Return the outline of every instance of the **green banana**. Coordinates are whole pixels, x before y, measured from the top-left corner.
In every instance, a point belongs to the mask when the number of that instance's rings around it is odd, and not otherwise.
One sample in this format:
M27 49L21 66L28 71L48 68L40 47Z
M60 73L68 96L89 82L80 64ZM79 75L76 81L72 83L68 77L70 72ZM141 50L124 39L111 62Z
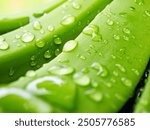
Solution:
M142 92L142 96L139 98L137 103L136 103L134 112L139 113L144 112L149 113L150 111L150 74L147 82L144 88L144 91Z
M111 0L74 0L73 3L69 1L60 6L56 9L50 13L45 16L41 17L39 20L32 23L19 29L1 36L0 37L0 73L1 71L0 78L0 83L6 83L15 80L22 75L28 70L32 69L36 69L53 58L61 52L62 47L65 42L76 37L89 22L94 18L96 14L104 8L107 4L111 2Z
M67 0L56 0L40 1L36 1L36 5L35 2L35 0L30 1L28 0L21 0L20 4L19 3L17 7L19 8L18 11L16 8L16 3L15 5L15 9L13 8L12 10L11 6L14 6L10 0L3 0L2 2L1 0L0 11L0 17L1 15L0 22L0 34L3 34L16 29L25 25L32 21L41 16L45 13L48 13L53 10L57 7L59 6ZM30 6L28 5L32 5L33 10L27 8L26 6ZM21 5L23 6L20 10L20 6ZM40 3L42 6L39 8ZM30 11L25 10L26 8ZM2 7L7 7L6 9ZM18 14L16 11L20 12ZM34 4L34 9L33 7ZM5 10L7 9L8 11ZM15 14L17 13L17 15Z
M147 0L143 3L139 3L139 1L129 0L114 0L111 4L102 11L83 31L75 40L68 41L63 48L63 52L53 60L36 71L28 71L25 77L21 78L17 81L8 85L3 85L0 87L14 88L18 88L23 89L28 92L33 94L47 102L57 105L63 108L67 111L78 112L117 112L129 98L132 94L145 69L147 64L149 60L150 52L150 45L149 38L145 36L150 35L149 28L150 30L150 14L149 16L150 1Z

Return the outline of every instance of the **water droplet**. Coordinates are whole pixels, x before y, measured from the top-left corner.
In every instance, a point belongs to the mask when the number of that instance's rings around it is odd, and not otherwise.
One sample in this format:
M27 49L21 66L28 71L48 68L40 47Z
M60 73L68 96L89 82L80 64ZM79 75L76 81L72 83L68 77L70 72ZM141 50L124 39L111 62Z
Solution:
M74 23L75 21L75 17L70 15L66 16L65 16L61 22L62 25L66 26Z
M9 46L8 44L2 36L0 36L0 50L6 50L10 47Z
M144 0L135 0L135 4L136 3L139 5L143 5L144 4Z
M126 72L126 69L120 64L115 64L115 65L120 71L125 72Z
M120 36L119 35L115 35L113 36L115 40L120 40Z
M113 75L117 77L119 74L117 71L113 71Z
M82 55L80 57L81 60L86 60L86 57Z
M30 67L33 67L37 65L37 62L35 61L31 61L30 65L32 66Z
M9 72L9 76L13 76L15 72L14 68L12 67L11 67Z
M93 36L93 34L98 34L99 32L99 27L95 25L92 25L92 24L84 28L83 33L83 34L91 36Z
M48 71L53 74L60 75L68 75L73 73L74 72L74 68L69 66L53 66L49 68Z
M31 56L30 60L31 58L31 61L33 61L37 58L34 56L35 55Z
M44 58L49 59L52 57L50 50L47 50L44 54Z
M82 69L81 72L85 74L89 73L89 69L86 67Z
M92 41L96 42L100 42L102 39L102 35L100 34L93 33L92 37Z
M63 80L58 77L54 76L47 76L40 78L33 81L27 86L27 90L34 93L41 95L42 93L42 95L45 94L50 94L50 90L49 92L46 88L46 86L40 88L39 85L43 83L47 82L51 84L55 84L55 86L59 86L63 84L65 82Z
M61 52L61 51L58 47L55 51L55 55L58 56Z
M21 37L21 35L17 34L15 36L16 39L20 39Z
M90 84L90 80L89 76L80 72L79 72L75 74L74 74L73 78L75 83L82 86L88 86Z
M54 39L54 43L57 44L62 44L62 42L61 38L57 37Z
M56 29L54 27L49 25L48 27L48 31L52 32Z
M40 32L42 34L44 34L45 33L44 29L41 29Z
M123 38L125 41L129 41L129 37L124 35Z
M132 81L124 77L122 78L121 79L122 82L125 86L130 87L132 86Z
M79 10L81 7L81 5L75 2L73 2L72 5L73 8Z
M135 69L132 69L132 70L138 77L140 75L139 71Z
M42 26L39 21L35 21L34 23L33 21L33 27L35 30L39 30L43 27Z
M35 71L33 70L29 70L28 72L27 70L26 76L29 77L35 77L36 75Z
M149 17L150 17L150 10L145 10L145 14Z
M98 86L98 82L94 80L93 79L91 83L94 88L97 88Z
M94 90L96 89L92 89L85 92L85 93L89 98L95 102L99 102L102 101L103 97L103 94L101 92Z
M45 42L43 41L37 40L36 43L35 43L38 48L43 48L45 46Z
M72 41L69 41L65 44L63 48L63 52L69 52L73 50L77 47L78 43L78 42L74 40L70 40Z
M123 32L126 34L130 34L132 32L127 28L123 28Z
M108 19L107 21L107 25L112 26L114 23L112 20Z
M106 77L108 75L108 71L105 69L107 68L105 68L100 64L98 62L94 62L91 66L92 69L97 70L97 75L100 75L102 77Z
M26 43L33 41L35 36L31 33L29 32L27 32L23 34L21 40Z

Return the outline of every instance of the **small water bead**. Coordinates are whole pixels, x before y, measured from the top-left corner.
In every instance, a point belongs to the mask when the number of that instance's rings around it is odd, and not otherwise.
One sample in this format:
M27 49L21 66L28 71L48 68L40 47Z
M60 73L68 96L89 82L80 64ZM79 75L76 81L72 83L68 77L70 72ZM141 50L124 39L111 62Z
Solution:
M36 75L35 71L33 70L29 70L28 72L27 70L26 76L29 77L35 77Z
M74 72L74 68L69 66L53 66L49 68L48 71L53 74L58 75L68 75L73 73Z
M45 42L43 41L37 40L36 43L35 43L38 48L43 48L45 46Z
M88 86L90 84L90 80L89 76L80 72L79 72L75 74L74 73L73 78L75 83L81 86Z
M81 6L79 3L73 2L72 5L73 8L77 10L78 10L82 7Z
M50 59L52 56L50 50L47 50L44 54L44 58L46 59Z
M34 56L31 56L30 60L33 61L37 58L33 55Z
M135 0L135 4L136 3L139 5L143 5L144 4L144 0Z
M58 47L55 51L55 56L58 56L61 52L61 51Z
M120 40L120 36L115 34L114 34L113 38L116 40Z
M70 40L72 41L69 41L65 44L63 48L63 52L68 52L72 51L77 47L78 43L78 42L74 40Z
M66 16L65 16L61 22L62 25L66 26L74 23L75 21L75 17L70 15Z
M127 28L123 28L123 32L126 34L130 34L132 32Z
M55 30L54 26L49 25L48 27L48 31L51 32L53 32Z
M88 95L92 100L96 102L100 102L103 98L103 94L99 92L95 92L91 94L89 95Z
M145 14L149 17L150 17L150 10L145 10Z
M44 34L45 32L44 28L43 30L42 28L40 31L41 34Z
M10 47L9 46L8 44L2 36L0 36L0 50L6 50Z
M9 76L13 76L15 72L14 68L12 67L11 67L9 72Z
M129 41L129 37L124 35L123 38L125 41Z
M106 77L108 75L108 71L105 69L107 68L105 68L100 64L98 62L94 62L91 66L91 68L98 71L97 74L98 75L100 75L102 77Z
M86 60L86 57L84 56L80 56L81 61L82 60Z
M62 42L61 38L57 37L54 39L54 43L60 45L58 44L62 44Z
M16 39L20 39L21 37L21 35L17 34L15 36Z
M33 28L36 30L40 30L42 27L41 23L39 21L35 21L34 23L33 21Z
M34 61L31 61L30 65L32 66L30 67L35 67L37 64L37 62L33 60Z
M97 88L98 86L98 82L94 80L91 81L92 87Z
M131 69L138 77L140 75L139 71L136 69Z
M85 74L89 73L89 69L86 67L82 69L81 72Z
M84 28L83 33L83 34L91 36L93 36L93 34L98 34L99 32L99 27L95 25L92 25L92 24Z
M126 69L120 64L115 64L115 65L120 71L125 72L126 72Z
M111 26L115 23L110 19L108 19L106 23L107 23L107 25Z
M124 77L122 77L121 80L124 85L128 87L131 87L132 85L132 81Z
M93 33L92 37L92 41L96 42L100 42L102 39L102 35L100 34Z
M113 75L117 77L119 74L118 72L114 70L113 73Z
M21 38L22 41L26 43L28 43L34 40L35 37L34 34L30 33L31 32L27 32L23 34Z
M118 94L115 94L115 96L118 100L123 101L125 101L125 99L122 95Z

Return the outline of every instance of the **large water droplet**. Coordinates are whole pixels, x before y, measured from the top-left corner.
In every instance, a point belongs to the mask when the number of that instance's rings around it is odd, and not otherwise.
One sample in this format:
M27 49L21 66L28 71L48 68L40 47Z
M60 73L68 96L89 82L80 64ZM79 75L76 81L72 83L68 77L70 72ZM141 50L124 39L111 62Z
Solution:
M124 77L122 77L121 80L124 85L128 87L131 87L132 85L132 81Z
M74 68L69 66L53 66L49 68L48 71L53 74L60 75L66 75L70 74L74 72Z
M78 42L74 40L70 40L72 41L69 41L65 44L63 48L63 52L69 52L73 50L77 47L78 43Z
M8 44L2 36L0 36L0 50L6 50L10 47L9 46Z
M23 34L21 40L26 43L33 41L35 36L31 33L29 32L27 32Z
M39 30L43 27L42 26L39 21L35 21L34 23L33 21L33 27L35 30Z
M86 86L90 84L90 80L89 76L80 72L79 72L75 74L74 74L73 78L75 83L82 86Z
M74 23L75 21L75 17L70 15L66 16L65 16L61 22L61 24L66 26Z

